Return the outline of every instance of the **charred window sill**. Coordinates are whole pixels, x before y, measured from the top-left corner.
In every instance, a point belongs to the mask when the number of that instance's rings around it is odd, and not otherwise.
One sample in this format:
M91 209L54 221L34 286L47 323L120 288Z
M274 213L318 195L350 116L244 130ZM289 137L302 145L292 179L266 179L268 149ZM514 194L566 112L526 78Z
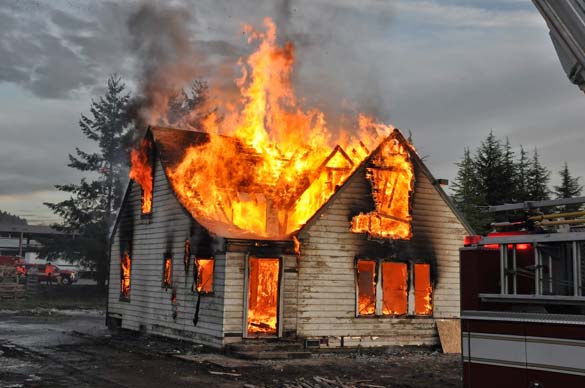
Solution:
M121 302L130 303L130 298L128 297L120 296L119 301Z

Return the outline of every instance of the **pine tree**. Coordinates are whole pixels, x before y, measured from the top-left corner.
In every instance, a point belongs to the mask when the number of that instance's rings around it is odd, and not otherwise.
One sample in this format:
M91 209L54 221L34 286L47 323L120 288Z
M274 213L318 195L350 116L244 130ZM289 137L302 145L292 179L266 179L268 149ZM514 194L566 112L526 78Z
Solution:
M453 184L453 201L468 222L474 229L477 233L482 233L486 231L489 221L484 213L480 212L480 207L486 205L484 197L479 189L479 183L477 176L476 166L468 147L464 151L464 155L462 161L455 163L459 170Z
M569 171L567 162L565 162L563 168L559 172L561 179L561 184L558 186L554 186L554 193L557 198L569 198L576 197L580 196L583 189L583 186L579 184L579 177L572 177ZM582 207L578 204L574 205L565 205L562 211L577 211Z
M550 191L548 188L548 183L550 179L550 171L545 167L541 165L539 155L536 149L534 149L533 156L529 167L527 176L528 190L528 200L535 201L550 199Z
M98 152L87 153L76 147L76 156L69 155L69 167L95 174L96 178L92 180L82 179L79 184L56 185L56 189L70 194L70 198L58 203L45 203L53 212L61 217L63 222L54 226L59 230L68 232L76 236L73 240L59 239L44 241L45 249L41 252L49 258L61 257L74 261L78 260L85 265L95 268L99 283L103 285L107 276L108 262L108 231L114 220L115 211L119 206L122 199L123 184L126 180L128 159L127 145L130 139L130 121L127 111L130 97L125 91L125 85L118 76L111 76L107 82L107 90L104 96L92 101L90 109L91 116L82 115L79 124L82 132L98 145Z
M479 184L479 191L485 199L487 205L496 205L503 204L511 198L511 189L512 191L511 177L506 174L510 173L506 169L506 152L502 144L494 135L491 130L490 133L477 150L474 160L475 167Z
M517 167L514 158L514 154L508 137L507 136L503 148L503 152L502 167L499 185L501 189L502 203L511 203L516 201L516 192L514 184L517 176Z
M515 201L520 202L529 201L529 186L528 179L529 171L530 167L528 157L526 152L522 146L520 146L520 153L519 158L516 164L514 185L515 189Z

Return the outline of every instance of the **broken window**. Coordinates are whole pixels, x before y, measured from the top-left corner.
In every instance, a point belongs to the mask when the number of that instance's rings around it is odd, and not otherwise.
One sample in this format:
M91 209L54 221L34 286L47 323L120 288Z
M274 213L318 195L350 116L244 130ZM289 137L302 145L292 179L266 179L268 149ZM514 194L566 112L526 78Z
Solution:
M362 316L365 315L374 315L376 311L376 261L372 260L358 260L357 265L358 304L358 315Z
M131 267L131 258L127 251L122 256L120 260L120 300L129 300Z
M414 283L415 305L415 315L432 315L432 290L430 274L430 264L414 263Z
M366 316L379 315L386 316L411 315L432 315L432 292L430 264L422 263L387 261L381 259L359 259L356 266L357 274L356 280L357 286L357 297L358 301L357 308L358 316Z
M382 315L405 315L408 311L408 305L407 301L408 297L408 269L406 263L386 262L382 262L382 284L383 300Z
M197 274L197 282L196 289L198 293L203 294L211 293L213 290L214 261L213 258L197 258L195 262Z
M163 263L163 276L162 287L166 289L171 288L172 286L172 259L170 255L165 255Z

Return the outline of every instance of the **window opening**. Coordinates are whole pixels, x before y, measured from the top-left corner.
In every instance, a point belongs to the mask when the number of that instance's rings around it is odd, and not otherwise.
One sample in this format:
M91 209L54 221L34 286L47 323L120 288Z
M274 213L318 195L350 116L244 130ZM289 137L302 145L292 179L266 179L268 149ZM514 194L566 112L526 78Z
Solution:
M163 280L162 284L163 288L167 289L172 287L172 259L170 255L166 255L164 259L163 266Z
M383 302L382 315L403 315L407 313L408 305L408 268L406 263L386 262L382 262L382 282Z
M432 315L432 290L430 274L430 264L414 263L414 283L415 305L415 315Z
M120 286L121 284L120 291L120 298L124 300L129 300L130 287L131 277L131 259L129 254L126 251L122 256L120 260L120 277L121 281Z
M213 291L214 262L214 258L197 258L195 262L196 266L197 280L196 289L198 293L203 294L207 294Z
M370 260L358 260L357 265L358 300L358 315L374 315L376 311L376 261Z

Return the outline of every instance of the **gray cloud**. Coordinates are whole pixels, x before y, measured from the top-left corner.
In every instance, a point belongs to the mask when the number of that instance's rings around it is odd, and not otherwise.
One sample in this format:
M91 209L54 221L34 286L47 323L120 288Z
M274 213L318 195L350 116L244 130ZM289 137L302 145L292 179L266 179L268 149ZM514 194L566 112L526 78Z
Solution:
M303 103L323 109L330 117L357 110L369 112L406 130L412 130L416 147L422 155L428 155L429 168L438 176L454 179L456 162L465 146L476 147L492 128L499 137L509 136L514 146L538 147L544 162L555 174L565 159L576 175L585 176L585 164L581 152L585 97L565 77L548 36L547 28L534 8L516 1L500 0L469 3L461 0L438 2L407 0L392 2L377 0L301 0L279 1L184 0L171 2L173 6L189 10L193 16L184 26L189 32L188 46L196 69L194 76L210 80L225 89L233 88L233 79L239 75L236 60L251 50L242 34L241 23L250 23L260 28L264 16L274 16L279 26L279 40L292 39L296 45L297 65L294 81ZM54 184L79 180L79 175L66 167L66 155L77 146L85 149L94 146L85 140L77 127L78 115L89 108L90 99L102 93L108 75L115 72L122 75L134 90L140 78L138 58L130 53L131 41L126 22L142 3L136 1L74 1L60 0L55 2L9 1L0 4L0 156L0 185L11 183L0 195L0 208L5 207L7 194L50 193L51 201L60 196L50 191ZM159 7L166 3L153 1Z

